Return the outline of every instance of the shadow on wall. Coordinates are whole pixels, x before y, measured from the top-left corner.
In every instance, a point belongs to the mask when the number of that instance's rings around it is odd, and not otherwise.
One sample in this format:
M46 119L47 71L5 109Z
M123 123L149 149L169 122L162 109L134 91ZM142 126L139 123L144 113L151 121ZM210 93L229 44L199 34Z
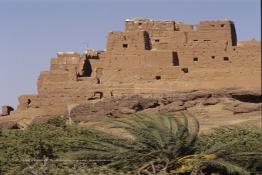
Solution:
M237 44L237 37L235 27L235 25L231 23L230 25L231 29L231 36L232 42L232 46L236 46Z

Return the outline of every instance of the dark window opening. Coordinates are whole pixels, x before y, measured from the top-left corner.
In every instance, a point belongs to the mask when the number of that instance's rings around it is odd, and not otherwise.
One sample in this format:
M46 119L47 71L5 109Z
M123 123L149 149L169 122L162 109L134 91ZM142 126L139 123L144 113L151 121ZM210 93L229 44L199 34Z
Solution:
M161 40L157 39L156 38L155 42L159 42Z
M95 91L94 96L99 98L99 99L103 98L103 92L96 92Z
M28 106L30 103L31 105L31 100L29 98L27 101Z
M210 26L215 27L214 23L213 25Z
M95 78L97 79L97 84L100 84L101 82L99 78Z
M173 52L173 66L179 66L179 61L178 56L176 52Z
M224 27L224 24L221 24L221 27Z
M89 98L88 99L88 100L92 100L101 99L103 98L103 92L95 91L97 92L94 92L93 96Z
M225 61L229 61L229 57L224 57L223 60Z
M161 80L161 76L155 76L156 81L157 80Z
M215 59L215 56L211 56L212 59Z
M197 40L192 40L195 41L199 41Z
M128 48L128 44L123 44L123 48Z
M141 22L137 24L140 26L143 24Z
M180 69L185 73L188 73L188 71L189 73L188 68L184 68Z
M193 59L194 62L198 61L198 59L199 58L195 57Z

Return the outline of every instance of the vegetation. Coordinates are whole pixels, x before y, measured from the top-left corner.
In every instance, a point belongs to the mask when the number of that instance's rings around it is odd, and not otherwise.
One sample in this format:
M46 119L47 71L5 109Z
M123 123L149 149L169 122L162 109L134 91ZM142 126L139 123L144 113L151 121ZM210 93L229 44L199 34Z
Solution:
M23 130L0 130L0 174L39 174L37 175L46 174L110 174L143 174L174 175L178 174L185 175L190 174L195 175L216 173L217 174L231 174L236 175L262 173L262 133L260 128L250 125L244 125L230 126L219 128L210 134L202 136L198 136L199 124L195 117L188 113L183 113L182 117L174 117L166 115L146 114L135 115L127 119L115 120L113 122L114 129L125 130L127 136L123 136L109 133L86 126L72 125L67 125L65 119L59 117L52 119L46 123L42 124L34 124Z

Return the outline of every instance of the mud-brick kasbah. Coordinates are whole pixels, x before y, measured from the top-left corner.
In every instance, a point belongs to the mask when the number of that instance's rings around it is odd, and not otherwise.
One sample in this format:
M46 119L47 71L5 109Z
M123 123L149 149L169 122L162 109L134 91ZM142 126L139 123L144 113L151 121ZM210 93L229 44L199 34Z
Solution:
M100 51L88 49L82 53L72 52L58 52L56 56L51 59L51 63L50 70L41 72L37 82L37 94L19 96L19 104L16 110L12 111L12 108L8 106L3 106L2 118L17 118L43 116L54 116L66 114L72 107L85 103L94 103L105 99L126 96L139 95L147 97L156 96L162 94L170 94L183 91L192 91L200 89L247 88L260 89L261 85L260 77L261 69L261 42L254 39L238 42L236 29L233 21L227 20L222 20L202 21L198 24L194 25L184 23L170 20L166 21L162 21L140 18L125 20L125 31L113 31L108 33L106 50Z

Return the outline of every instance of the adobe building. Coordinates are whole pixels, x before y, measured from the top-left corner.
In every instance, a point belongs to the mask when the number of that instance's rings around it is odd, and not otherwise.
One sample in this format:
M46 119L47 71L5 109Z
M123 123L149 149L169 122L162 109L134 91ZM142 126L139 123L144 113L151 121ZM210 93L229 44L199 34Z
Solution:
M202 21L196 25L191 25L173 21L156 21L148 19L127 19L125 22L125 31L115 31L108 33L107 43L107 47L105 51L87 50L83 53L69 52L58 52L56 56L51 59L50 71L41 71L37 84L38 90L37 94L20 96L18 109L11 114L15 116L24 115L56 115L63 114L72 106L83 103L93 102L98 99L133 95L138 94L148 96L164 93L172 93L176 91L183 91L199 89L211 89L243 87L252 88L260 88L260 75L261 67L260 42L254 40L238 43L237 39L236 30L233 22L229 20Z

